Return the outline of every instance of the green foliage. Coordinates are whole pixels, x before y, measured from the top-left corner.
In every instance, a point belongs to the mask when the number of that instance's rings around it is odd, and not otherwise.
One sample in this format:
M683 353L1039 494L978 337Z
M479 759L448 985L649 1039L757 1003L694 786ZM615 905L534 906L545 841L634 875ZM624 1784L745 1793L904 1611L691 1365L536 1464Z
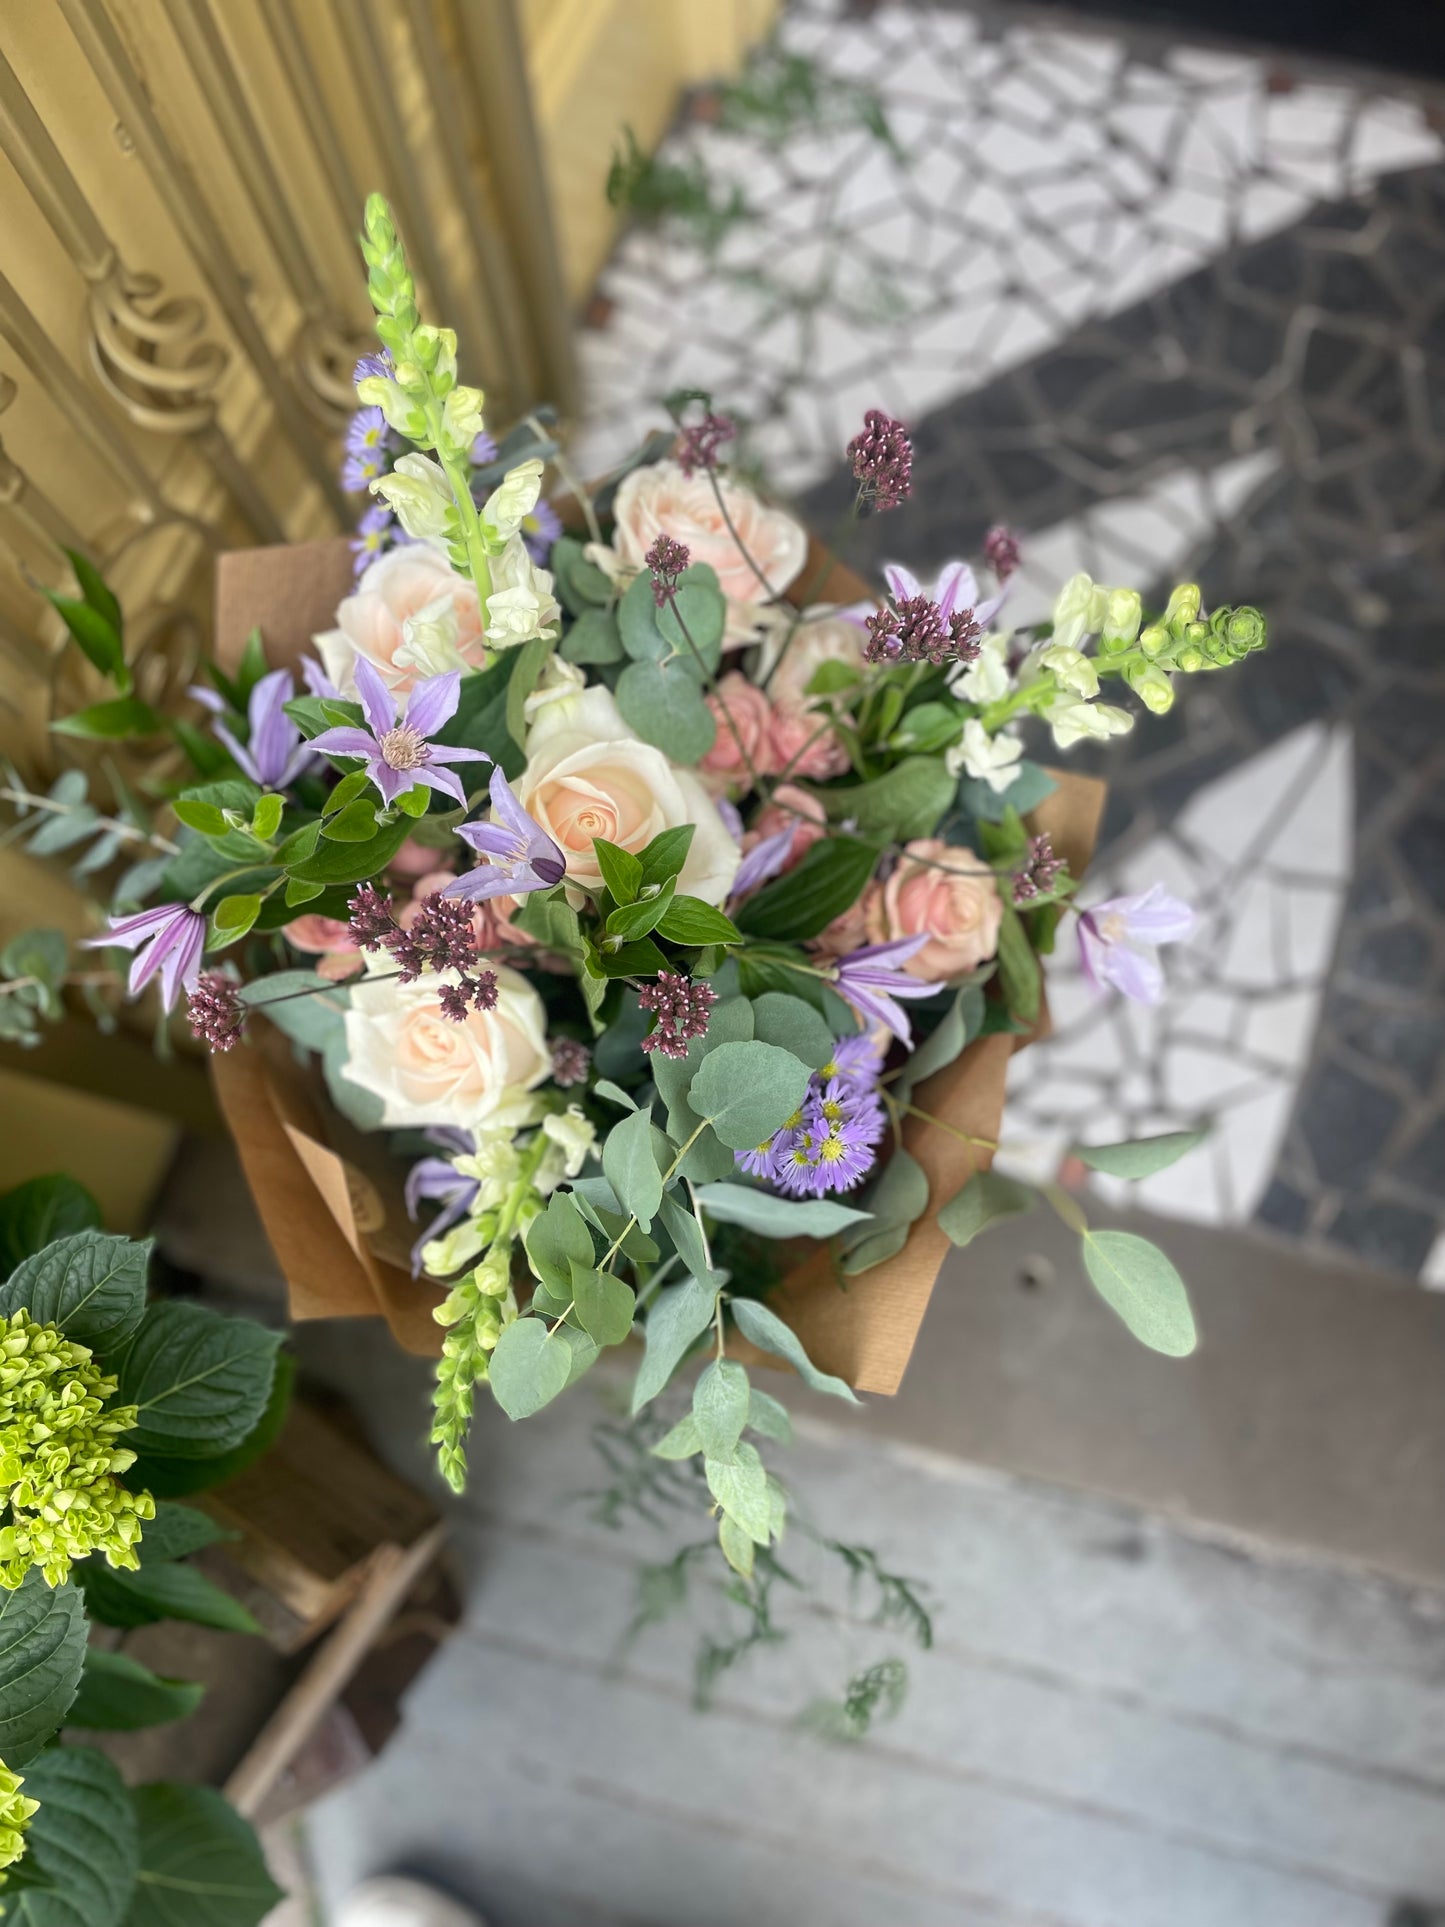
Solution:
M8 1276L22 1261L37 1256L49 1243L100 1226L101 1215L98 1203L86 1188L67 1176L57 1174L32 1178L0 1197L0 1276Z
M700 1450L713 1462L728 1460L734 1454L749 1416L749 1380L743 1365L721 1357L710 1363L699 1376L694 1388L692 1410Z
M698 1117L706 1119L721 1142L734 1151L751 1148L769 1139L802 1104L811 1076L810 1067L779 1046L755 1041L723 1043L706 1055L688 1089L688 1102Z
M671 942L688 947L704 947L710 945L736 943L740 937L740 931L722 911L698 898L685 894L672 898L659 922L659 934Z
M889 771L863 784L828 788L817 792L830 821L855 825L861 837L903 842L932 835L939 822L954 800L955 784L939 758L912 755Z
M607 608L613 598L613 585L606 573L585 558L585 543L574 536L563 535L553 544L549 561L559 599L576 620L568 636L574 635L590 613ZM565 656L568 637L564 637L562 652Z
M45 1747L61 1726L79 1685L86 1647L86 1626L80 1595L72 1583L50 1587L36 1568L30 1569L16 1590L0 1590L0 1758L11 1767L23 1766Z
M1083 1233L1082 1250L1086 1270L1095 1288L1142 1344L1167 1356L1182 1357L1194 1352L1198 1335L1183 1280L1168 1257L1148 1240L1121 1230L1090 1230Z
M621 1344L631 1333L635 1306L635 1295L626 1282L612 1274L590 1267L574 1267L572 1281L572 1299L580 1326L599 1347Z
M800 1237L827 1238L850 1227L871 1221L869 1213L827 1198L790 1200L763 1189L732 1183L716 1183L699 1188L696 1199L701 1208L722 1222L739 1225L773 1239Z
M608 1134L602 1148L603 1169L624 1211L635 1217L644 1232L649 1230L661 1200L663 1184L653 1146L653 1129L650 1107L629 1112Z
M639 888L658 887L680 874L688 856L695 833L695 826L689 823L662 831L640 852L641 876Z
M983 1230L1007 1217L1025 1213L1034 1207L1035 1195L1028 1188L998 1173L988 1171L975 1173L967 1182L938 1212L938 1224L955 1246L966 1246Z
M125 663L118 607L113 596L101 584L102 597L94 602L88 593L82 602L45 589L41 590L61 618L70 635L96 670L124 691L130 690L131 678ZM100 578L95 574L94 581L99 584Z
M226 1317L198 1304L164 1301L149 1307L118 1363L121 1399L137 1407L138 1418L133 1436L136 1449L169 1458L211 1458L241 1446L265 1413L270 1396L280 1338L252 1321Z
M1056 781L1036 763L1023 759L1014 765L1015 773L1013 780L1002 793L995 790L985 779L965 777L958 787L958 808L960 816L979 822L1001 822L1009 809L1025 817L1057 788Z
M1037 1017L1041 1002L1042 978L1039 963L1018 915L1005 892L1000 894L1003 910L998 939L999 977L1010 1014L1030 1026Z
M1197 1147L1209 1135L1206 1129L1161 1134L1140 1140L1097 1146L1073 1145L1069 1153L1091 1168L1119 1178L1137 1180L1166 1168Z
M53 721L49 727L56 733L83 739L103 741L155 736L166 731L166 720L148 704L133 696L123 696L89 706Z
M880 853L879 845L852 836L834 835L813 844L796 867L749 898L738 912L739 929L751 937L802 942L821 933L833 920L856 903L876 867Z
M524 1234L524 1248L534 1274L556 1293L569 1294L574 1266L591 1266L594 1256L592 1237L572 1195L559 1190L552 1193L543 1211L534 1218Z
M164 1678L122 1652L108 1652L93 1646L88 1647L79 1690L66 1718L66 1725L84 1730L131 1731L188 1717L201 1704L206 1688L200 1683Z
M37 1323L58 1325L68 1337L106 1355L119 1346L137 1330L144 1316L146 1274L153 1241L137 1242L88 1228L56 1241L20 1263L0 1291L0 1318L24 1308Z
M183 1563L145 1558L144 1538L140 1571L113 1570L93 1558L76 1567L75 1574L91 1616L102 1623L122 1629L173 1619L243 1634L257 1634L262 1629L241 1602L208 1579L198 1568Z
M750 1443L735 1443L725 1457L704 1456L704 1471L710 1492L725 1515L756 1545L769 1545L772 1534L772 1511L767 1474L757 1450Z
M623 128L622 145L614 151L605 187L609 206L625 209L644 222L654 223L668 218L678 220L703 250L713 252L733 226L747 217L749 210L739 187L716 191L704 165L699 159L685 165L659 160L642 152L630 127Z
M943 1018L929 1035L921 1041L905 1063L893 1086L895 1101L906 1105L919 1084L954 1061L982 1030L985 1016L985 1000L981 978L962 985Z
M283 1349L277 1356L271 1392L260 1421L241 1444L229 1451L204 1459L173 1458L142 1452L130 1476L132 1484L149 1490L157 1497L185 1497L223 1484L257 1461L278 1439L289 1411L296 1370L295 1358Z
M632 661L622 673L615 688L617 706L624 719L642 740L666 751L676 763L695 765L713 748L719 726L705 700L687 658L679 657L666 661Z
M525 705L538 683L544 666L554 647L553 639L545 636L538 636L530 639L512 652L511 674L508 679L505 707L507 732L513 743L521 750L525 749L526 725Z
M810 1389L838 1397L848 1402L857 1403L856 1393L840 1378L823 1372L813 1365L796 1333L765 1305L754 1299L735 1297L729 1301L729 1308L738 1330L756 1346L781 1358L794 1369Z
M21 1885L14 1901L6 1907L5 1918L17 1927L121 1927L135 1888L138 1859L137 1825L132 1801L116 1769L104 1755L90 1748L66 1746L47 1752L27 1770L25 1792L41 1804L30 1825L29 1848L20 1870L46 1884Z
M855 1743L867 1737L877 1720L895 1718L906 1698L908 1682L907 1669L902 1660L891 1656L852 1675L840 1701L815 1700L802 1716L801 1723L823 1738L835 1742Z
M788 1050L816 1072L832 1059L835 1039L822 1015L805 1000L782 992L768 991L753 1000L754 1038Z
M896 1147L863 1199L874 1222L868 1227L859 1226L844 1234L843 1272L851 1276L863 1272L895 1255L902 1249L911 1226L927 1208L929 1193L927 1177L915 1158L901 1147Z
M520 1318L504 1329L491 1356L489 1380L494 1397L504 1412L515 1421L532 1415L560 1394L571 1380L573 1364L571 1340L574 1335L564 1324L550 1330L543 1318Z
M40 1042L39 1016L53 1022L65 1015L62 992L69 961L69 942L61 931L49 929L31 929L16 934L0 950L0 978L6 986L0 998L0 1039L29 1047Z
M270 1878L254 1831L212 1788L162 1783L139 1788L133 1797L139 1842L139 1865L133 1899L120 1927L256 1927L285 1896Z
M676 1285L662 1288L648 1307L645 1328L645 1351L632 1390L631 1411L636 1414L667 1385L681 1360L714 1319L718 1289L690 1276Z

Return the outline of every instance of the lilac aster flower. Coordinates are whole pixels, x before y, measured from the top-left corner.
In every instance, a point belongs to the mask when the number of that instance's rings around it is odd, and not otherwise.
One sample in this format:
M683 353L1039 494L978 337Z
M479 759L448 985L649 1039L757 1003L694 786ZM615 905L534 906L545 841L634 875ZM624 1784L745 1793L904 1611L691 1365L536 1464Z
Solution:
M371 482L386 471L386 455L390 442L390 433L383 411L378 407L363 407L352 416L345 437L345 458L341 472L342 486L350 492L364 492Z
M485 467L497 459L498 451L496 441L485 430L479 431L474 439L470 453L470 462L473 467Z
M132 995L137 995L151 978L159 973L163 1006L171 1010L182 986L191 992L197 987L207 928L205 916L184 904L168 904L111 920L108 930L98 936L81 940L84 948L122 948L135 952L127 984Z
M561 517L549 502L539 499L531 512L523 518L521 531L524 543L533 561L540 566L546 566L553 545L563 532Z
M911 1045L911 1028L908 1018L895 999L931 997L939 987L908 974L900 967L931 939L925 934L863 947L842 957L835 967L834 978L838 991L868 1020L885 1025L906 1046Z
M735 1164L748 1174L766 1179L792 1196L817 1196L853 1189L874 1166L887 1123L877 1087L881 1058L870 1037L864 1036L843 1041L836 1049L833 1060L813 1075L801 1108L767 1143L735 1154Z
M465 807L468 800L458 777L442 765L493 760L484 752L466 748L438 746L429 740L454 714L459 700L460 672L452 671L417 682L402 714L379 672L361 656L356 657L353 672L367 727L351 725L332 728L312 739L312 749L332 755L363 758L370 777L387 805L419 783L448 795Z
M389 351L383 349L377 352L364 355L357 360L353 375L353 383L358 384L364 379L370 377L389 379L395 370Z
M1155 947L1188 939L1195 927L1196 917L1192 907L1155 884L1142 894L1111 899L1079 914L1080 961L1085 977L1097 993L1110 986L1132 1000L1149 1005L1159 1003L1165 982Z
M316 760L311 746L303 741L301 728L286 714L284 705L295 696L295 684L289 671L280 668L260 678L251 691L248 702L248 744L242 745L222 721L212 723L213 733L221 740L243 772L264 789L284 790Z
M355 559L355 573L358 578L370 563L382 554L389 545L394 527L394 517L386 506L379 504L366 510L357 523L356 533L349 542Z
M871 1086L876 1085L882 1062L883 1053L871 1032L864 1030L855 1035L837 1042L829 1063L824 1065L818 1075L826 1080L833 1077L862 1082Z
M565 874L565 860L559 847L524 810L513 793L500 766L495 766L490 781L491 821L459 825L458 835L488 860L482 865L461 875L445 887L443 895L463 897L476 903L503 894L519 895L558 884Z

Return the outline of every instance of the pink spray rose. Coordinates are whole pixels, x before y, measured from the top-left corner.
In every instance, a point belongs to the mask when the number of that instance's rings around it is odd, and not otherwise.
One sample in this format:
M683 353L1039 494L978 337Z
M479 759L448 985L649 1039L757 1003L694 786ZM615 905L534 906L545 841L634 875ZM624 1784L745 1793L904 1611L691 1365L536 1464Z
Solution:
M285 925L281 933L294 950L319 957L316 974L331 981L340 981L358 974L364 967L364 960L348 923L318 914L305 914Z
M995 954L1003 908L994 876L980 857L965 846L951 846L939 839L923 839L908 843L894 871L869 905L868 924L871 941L882 942L925 934L931 939L902 966L923 981L942 982L968 973Z
M711 791L730 790L740 793L752 786L750 773L767 774L777 766L773 763L770 732L773 717L771 705L761 690L738 671L725 674L706 700L718 726L714 745L697 767Z
M743 837L743 850L748 851L764 838L791 826L794 836L781 870L792 869L812 845L826 835L826 818L822 804L815 797L791 784L782 784L774 791L772 801L759 813L753 828Z
M822 779L845 773L849 767L847 752L833 730L827 712L781 705L773 710L770 735L772 767L803 778Z

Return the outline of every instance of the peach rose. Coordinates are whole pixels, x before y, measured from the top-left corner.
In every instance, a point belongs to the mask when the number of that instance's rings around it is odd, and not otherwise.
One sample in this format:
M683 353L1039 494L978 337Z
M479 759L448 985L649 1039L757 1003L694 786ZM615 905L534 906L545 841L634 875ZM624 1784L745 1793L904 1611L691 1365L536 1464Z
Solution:
M788 827L792 828L794 835L782 870L791 869L812 845L826 835L826 815L822 804L817 798L791 784L782 784L774 791L772 800L759 814L743 841L743 851L749 850L759 841Z
M751 773L766 774L774 768L770 735L773 713L767 697L741 673L734 671L724 675L706 700L718 726L714 745L697 767L708 788L739 793L751 787Z
M729 635L735 645L752 639L755 606L779 594L797 577L807 557L807 536L802 526L782 510L767 506L750 489L720 474L716 479L726 518L707 474L687 477L675 461L665 461L633 470L619 485L614 504L615 528L614 545L623 562L635 570L645 567L645 556L659 534L667 534L688 547L692 561L712 566L730 606Z
M545 1037L545 1009L535 989L517 971L497 969L498 999L492 1011L471 1011L460 1024L443 1014L438 998L439 984L455 979L455 973L429 974L407 985L392 977L373 977L356 984L344 1019L347 1053L343 1076L382 1099L384 1127L449 1124L465 1128L517 1128L533 1119L535 1106L527 1094L551 1074L551 1060Z
M451 568L446 556L424 541L397 546L373 562L362 575L357 590L338 605L337 628L314 637L326 671L345 698L356 694L352 666L358 654L372 663L395 694L408 694L418 679L451 669L467 672L481 669L487 660L482 618L474 585Z
M347 923L318 914L306 914L283 926L282 934L294 949L318 957L317 974L328 981L342 981L359 973L364 967L364 959Z
M902 967L927 982L943 982L968 973L995 954L1003 907L994 877L977 854L965 846L951 846L939 839L922 839L907 844L893 872L868 908L869 937L877 943L926 933L930 940Z
M758 674L775 706L798 707L823 699L807 695L808 686L818 669L826 662L838 662L862 674L866 665L863 652L866 630L828 605L815 605L804 612L789 640L787 628L764 641ZM840 690L834 702L847 694Z
M663 830L691 823L696 829L678 882L678 890L717 905L725 899L741 855L701 780L690 770L674 766L662 751L641 741L625 723L609 690L598 684L545 705L528 734L526 767L514 788L521 805L562 850L569 880L592 891L603 884L592 841L598 836L636 854Z

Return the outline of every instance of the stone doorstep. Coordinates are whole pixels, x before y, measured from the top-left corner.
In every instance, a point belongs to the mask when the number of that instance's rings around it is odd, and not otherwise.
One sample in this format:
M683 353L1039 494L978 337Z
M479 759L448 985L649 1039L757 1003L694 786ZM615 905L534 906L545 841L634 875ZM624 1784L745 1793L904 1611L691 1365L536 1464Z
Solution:
M1271 1236L1090 1209L1093 1220L1139 1230L1171 1254L1189 1286L1202 1338L1198 1353L1186 1360L1165 1359L1138 1346L1086 1282L1074 1238L1045 1207L996 1227L945 1263L901 1392L894 1398L868 1397L857 1411L790 1385L787 1401L823 1421L1020 1476L1110 1496L1201 1530L1281 1551L1374 1569L1404 1582L1445 1588L1445 1513L1439 1483L1445 1445L1445 1297L1363 1267L1304 1253ZM235 1160L208 1146L196 1159L181 1158L157 1218L164 1248L173 1221L185 1258L218 1294L281 1301L281 1286ZM302 1327L302 1354L324 1380L332 1344L346 1359L359 1349L344 1326ZM353 1335L389 1380L377 1352L391 1352L380 1329ZM424 1373L396 1353L397 1378L407 1387ZM242 1277L229 1277L234 1252Z
M1266 1236L1090 1208L1091 1221L1133 1230L1164 1247L1187 1282L1201 1335L1199 1350L1187 1360L1166 1359L1139 1346L1088 1285L1073 1235L1043 1206L1028 1216L1006 1221L945 1262L901 1393L853 1413L836 1400L798 1391L788 1402L833 1425L862 1426L894 1441L1015 1475L1111 1497L1168 1517L1193 1533L1215 1534L1261 1550L1371 1569L1401 1582L1445 1589L1445 1515L1440 1483L1445 1441L1445 1297L1361 1267L1306 1255Z

